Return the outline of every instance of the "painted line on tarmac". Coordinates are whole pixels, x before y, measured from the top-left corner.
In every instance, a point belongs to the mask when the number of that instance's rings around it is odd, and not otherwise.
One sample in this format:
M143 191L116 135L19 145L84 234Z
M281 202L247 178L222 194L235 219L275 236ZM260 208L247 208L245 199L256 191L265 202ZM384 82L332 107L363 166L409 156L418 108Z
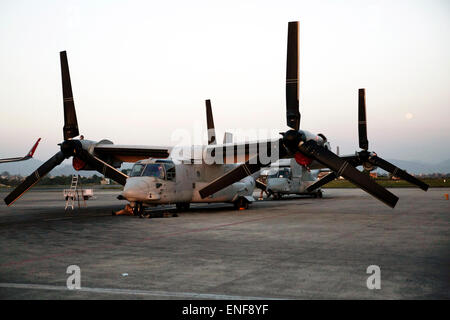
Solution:
M58 221L63 220L78 219L87 218L104 217L111 216L111 214L103 214L99 215L75 215L67 217L58 218L54 218L44 219L41 221Z
M118 288L99 288L81 287L81 289L77 289L71 290L66 287L62 286L35 284L5 283L0 283L1 288L17 289L62 291L81 292L115 294L132 295L136 295L156 297L186 298L210 299L215 300L285 300L278 298L245 296L201 293L185 292L152 291L144 290L116 289Z
M74 218L72 217L67 217L63 218L59 218L47 219L43 219L43 221L53 221L64 220L68 220Z

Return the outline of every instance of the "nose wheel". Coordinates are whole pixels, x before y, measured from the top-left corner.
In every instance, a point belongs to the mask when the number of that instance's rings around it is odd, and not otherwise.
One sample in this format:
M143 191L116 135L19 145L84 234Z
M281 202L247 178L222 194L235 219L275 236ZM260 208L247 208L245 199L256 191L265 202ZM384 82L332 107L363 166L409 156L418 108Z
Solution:
M142 216L144 212L143 204L139 202L137 202L134 207L133 210L133 214L136 216Z
M249 206L249 204L247 200L245 198L241 197L239 199L234 202L234 208L237 210L247 210Z

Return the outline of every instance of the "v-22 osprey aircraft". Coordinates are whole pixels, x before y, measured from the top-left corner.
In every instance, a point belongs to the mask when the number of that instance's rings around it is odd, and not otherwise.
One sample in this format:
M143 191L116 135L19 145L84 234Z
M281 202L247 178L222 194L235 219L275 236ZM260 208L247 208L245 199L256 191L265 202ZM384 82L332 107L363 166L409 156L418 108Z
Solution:
M317 181L319 172L321 170L310 170L304 166L299 165L294 159L282 159L274 165L266 169L267 175L266 181L262 187L258 185L256 186L258 187L266 192L268 196L272 196L276 200L280 199L285 195L305 195L322 198L322 191L320 188L316 188L311 192L307 191L307 188L312 185Z
M128 200L133 208L135 214L142 214L144 205L151 206L162 204L175 204L179 211L187 210L191 203L229 202L234 204L235 208L242 210L248 208L248 204L254 201L252 194L256 184L255 179L257 174L246 177L239 181L207 198L202 198L196 189L196 183L200 187L206 185L209 177L216 177L236 167L235 163L220 165L214 164L206 165L200 161L195 162L195 158L191 158L186 162L171 156L169 159L147 159L136 162L132 168L123 191L118 198ZM210 100L205 100L207 125L208 145L216 145L216 136ZM232 143L232 134L225 131L223 143L228 144Z
M60 52L64 105L64 141L60 143L60 150L27 178L5 198L6 205L10 205L64 159L72 157L73 167L78 170L95 170L124 186L121 198L128 200L137 213L142 212L144 206L169 203L186 204L193 202L236 202L238 207L246 206L250 200L254 185L254 177L261 169L280 159L294 158L298 164L313 169L329 168L334 175L343 177L392 208L396 205L399 198L354 167L361 165L365 166L376 165L426 190L428 186L419 180L367 150L367 144L362 146L363 150L350 156L341 157L332 152L327 146L325 136L313 134L305 130L300 130L299 93L299 49L298 42L299 22L290 22L288 26L287 66L286 81L286 115L287 125L290 129L282 133L280 138L254 142L250 142L180 147L116 145L112 142L105 139L98 142L84 139L75 139L79 134L67 60L66 52ZM123 162L136 162L129 177L117 169Z

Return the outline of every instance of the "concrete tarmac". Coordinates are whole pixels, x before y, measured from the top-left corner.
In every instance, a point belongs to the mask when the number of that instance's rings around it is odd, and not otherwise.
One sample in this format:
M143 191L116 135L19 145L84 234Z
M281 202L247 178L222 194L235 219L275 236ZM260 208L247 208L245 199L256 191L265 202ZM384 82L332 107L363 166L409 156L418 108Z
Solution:
M400 199L395 209L391 209L359 189L325 189L323 199L293 197L283 200L256 201L247 211L235 211L230 204L193 205L191 209L177 217L144 219L127 216L111 216L111 211L122 209L127 202L115 199L119 190L96 191L96 199L87 201L88 207L65 212L61 190L31 190L9 208L1 201L0 209L0 299L450 299L450 201L445 200L446 189L431 189L427 192L412 189L391 189ZM67 290L66 283L69 276L66 272L69 265L78 265L81 271L81 290ZM372 265L380 266L381 289L368 290L366 282L369 276L366 269ZM173 212L173 206L157 210ZM8 194L3 189L0 193L2 199Z

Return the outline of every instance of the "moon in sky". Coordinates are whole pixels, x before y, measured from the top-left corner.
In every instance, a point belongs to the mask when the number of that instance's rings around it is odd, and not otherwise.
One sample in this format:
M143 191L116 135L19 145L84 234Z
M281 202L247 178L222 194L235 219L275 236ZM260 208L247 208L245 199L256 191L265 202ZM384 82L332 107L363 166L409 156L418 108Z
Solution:
M413 118L413 114L411 113L407 113L406 112L405 117L407 120L411 120Z

